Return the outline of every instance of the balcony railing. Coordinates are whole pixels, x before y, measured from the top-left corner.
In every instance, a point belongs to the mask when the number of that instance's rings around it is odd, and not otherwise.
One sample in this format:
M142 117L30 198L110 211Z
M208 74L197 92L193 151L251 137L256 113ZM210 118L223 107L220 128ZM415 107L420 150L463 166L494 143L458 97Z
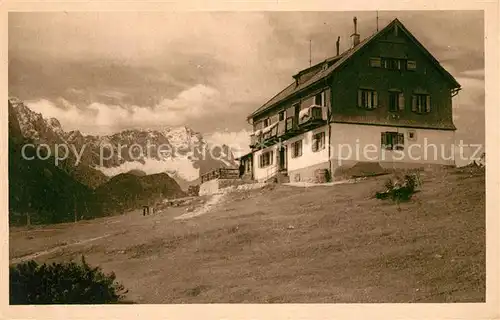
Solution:
M260 130L258 130L251 134L250 139L250 148L258 148L264 146L273 144L278 138L287 139L306 130L310 130L314 126L323 124L325 120L323 116L323 107L314 105L301 111L298 118L295 116L280 121Z
M212 180L217 179L238 179L239 177L239 169L231 168L218 168L204 174L200 176L201 183Z
M323 116L323 112L322 107L318 106L312 106L308 108L303 110L302 110L299 116L299 126L305 126L317 124L324 121Z

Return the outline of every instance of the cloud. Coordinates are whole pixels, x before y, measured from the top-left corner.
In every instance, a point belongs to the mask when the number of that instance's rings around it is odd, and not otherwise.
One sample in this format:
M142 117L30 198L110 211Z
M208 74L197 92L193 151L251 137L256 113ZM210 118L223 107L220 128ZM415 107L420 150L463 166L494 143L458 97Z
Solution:
M461 84L462 89L454 99L454 107L457 109L472 109L485 111L485 83L484 78L480 79L475 77L467 77L461 75L455 79ZM477 74L478 71L474 70L472 74Z
M234 157L239 157L249 152L250 152L250 134L251 132L245 129L238 131L217 131L207 135L205 139L208 143L216 145L225 145L229 146L233 153Z
M312 39L312 63L318 62L335 54L336 36L341 36L341 51L349 47L349 37L352 32L352 17L357 15L359 29L362 39L375 32L375 12L120 12L104 12L34 13L9 13L9 90L11 94L33 102L44 114L48 112L59 118L64 126L89 132L111 132L128 127L159 127L185 124L200 132L218 132L227 138L246 127L245 117L293 81L292 75L309 65L309 39ZM463 89L455 99L457 116L466 130L477 130L468 125L463 110L484 110L484 20L482 11L379 11L380 28L398 17L416 37L462 84Z
M54 117L58 119L65 130L73 130L78 129L87 134L108 134L128 128L160 128L183 125L193 119L198 119L223 113L227 113L227 104L220 99L220 94L216 89L203 85L197 85L181 92L174 99L163 99L157 104L152 107L148 107L133 105L117 105L94 102L83 108L61 98L54 102L44 99L25 102L33 111L41 113L45 118Z

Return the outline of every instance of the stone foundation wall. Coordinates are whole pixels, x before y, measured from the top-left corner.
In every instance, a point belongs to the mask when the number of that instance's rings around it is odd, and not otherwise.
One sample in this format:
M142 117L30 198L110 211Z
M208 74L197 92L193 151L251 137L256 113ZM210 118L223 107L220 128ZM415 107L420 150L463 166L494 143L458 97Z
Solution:
M213 194L217 192L219 189L219 184L218 179L214 179L202 183L200 186L199 193L200 196Z
M213 194L218 193L220 189L226 188L232 186L237 186L248 183L248 181L245 181L241 179L215 179L204 182L200 185L199 194L200 196Z
M307 167L295 170L289 171L288 174L291 183L292 182L316 182L316 170L321 169L329 169L329 161L317 164Z

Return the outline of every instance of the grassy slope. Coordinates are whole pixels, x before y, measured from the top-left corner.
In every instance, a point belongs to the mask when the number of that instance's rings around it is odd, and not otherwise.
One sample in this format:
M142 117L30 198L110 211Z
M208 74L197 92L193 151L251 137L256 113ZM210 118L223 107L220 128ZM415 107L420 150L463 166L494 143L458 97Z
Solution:
M228 195L224 204L210 213L187 221L172 221L173 217L186 212L181 208L173 208L163 214L143 217L138 213L90 221L75 225L62 225L55 231L27 231L20 229L11 232L11 257L33 252L56 245L107 233L112 236L84 245L73 247L41 257L40 261L64 260L85 253L90 263L99 264L107 271L115 271L118 279L130 290L128 298L141 303L269 302L414 302L485 301L485 195L484 174L463 172L455 169L431 174L424 177L424 189L409 203L403 205L400 213L395 205L371 198L375 190L380 190L385 178L380 177L357 184L328 187L299 188L280 186L276 188Z

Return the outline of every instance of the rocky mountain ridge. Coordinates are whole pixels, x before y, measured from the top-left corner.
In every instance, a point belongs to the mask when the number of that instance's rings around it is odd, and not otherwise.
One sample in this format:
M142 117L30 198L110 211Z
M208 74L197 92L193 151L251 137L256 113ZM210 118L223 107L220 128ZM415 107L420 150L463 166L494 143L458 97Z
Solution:
M8 98L19 124L22 135L39 145L44 144L49 145L53 153L57 147L60 154L66 154L63 145L68 147L68 157L58 165L82 183L90 187L95 188L116 175L134 170L139 170L148 174L166 173L177 181L184 190L190 185L195 183L201 174L210 170L221 167L232 167L236 165L232 153L226 145L216 146L207 143L201 134L185 126L160 130L142 129L130 129L108 135L86 135L77 130L65 131L57 118L45 118L39 113L32 111L27 105L17 98Z

